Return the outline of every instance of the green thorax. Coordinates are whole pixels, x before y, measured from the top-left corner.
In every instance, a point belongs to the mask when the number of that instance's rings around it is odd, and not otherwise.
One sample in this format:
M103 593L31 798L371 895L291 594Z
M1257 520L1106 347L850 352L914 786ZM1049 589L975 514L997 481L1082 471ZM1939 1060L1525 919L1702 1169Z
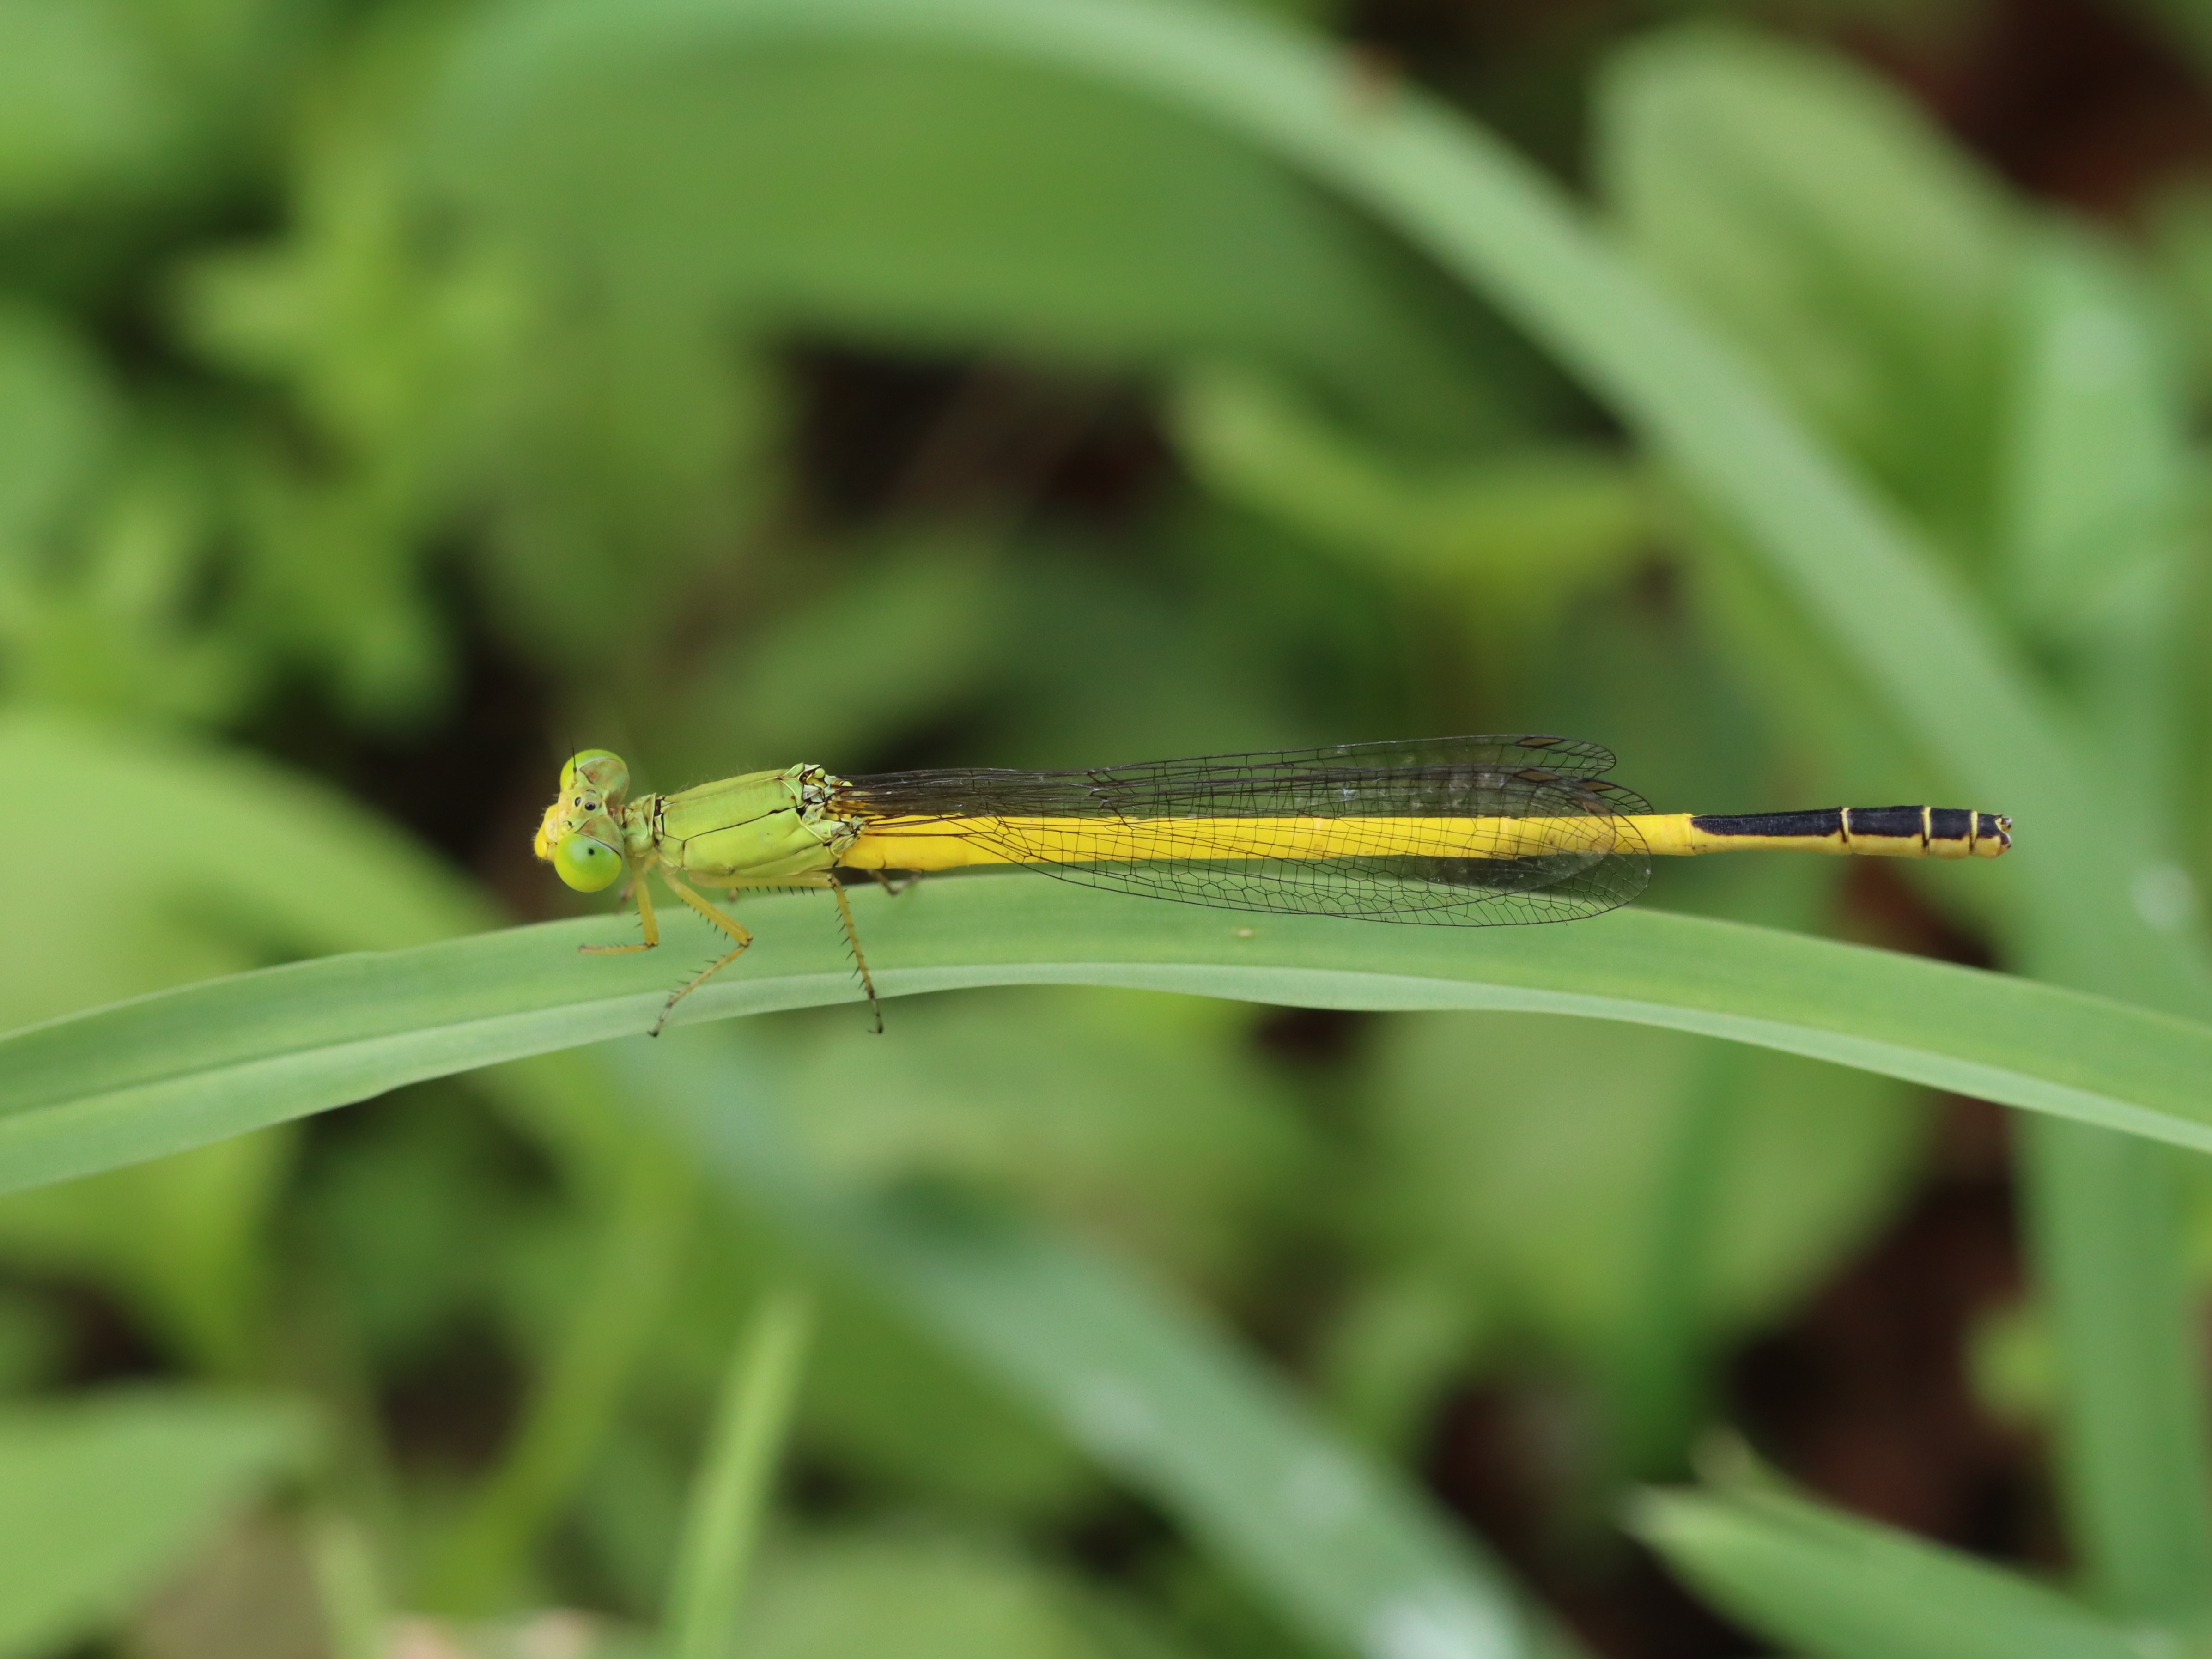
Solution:
M860 831L861 820L836 816L831 803L840 782L817 765L797 764L780 771L752 773L666 795L647 795L621 810L625 849L634 860L654 853L673 871L711 884L764 883L829 871Z

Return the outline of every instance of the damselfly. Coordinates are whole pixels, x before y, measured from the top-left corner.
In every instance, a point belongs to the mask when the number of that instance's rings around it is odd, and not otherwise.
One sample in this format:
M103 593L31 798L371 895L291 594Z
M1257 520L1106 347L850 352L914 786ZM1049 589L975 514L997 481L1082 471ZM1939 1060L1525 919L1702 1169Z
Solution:
M833 894L871 1005L876 998L838 872L924 872L1018 866L1094 887L1226 908L1466 927L1575 921L1625 904L1645 886L1650 857L1758 849L1929 858L1997 857L2010 847L2009 818L1966 810L1920 805L1832 809L1735 817L1655 814L1642 799L1605 777L1615 757L1599 745L1544 735L1464 737L1206 757L1072 771L938 769L840 778L811 763L749 774L669 794L630 795L628 766L607 750L584 750L568 762L534 845L570 888L599 892L629 877L643 933L637 944L581 947L603 953L652 950L660 940L647 878L651 873L729 938L733 947L676 988L653 1028L657 1033L678 1001L731 963L750 944L750 933L694 889L823 888Z

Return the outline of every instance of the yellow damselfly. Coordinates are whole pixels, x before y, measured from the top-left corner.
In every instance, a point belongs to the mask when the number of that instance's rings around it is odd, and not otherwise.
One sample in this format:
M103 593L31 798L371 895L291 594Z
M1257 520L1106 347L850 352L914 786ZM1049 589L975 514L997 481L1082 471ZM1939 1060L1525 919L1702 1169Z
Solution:
M660 939L646 878L653 874L732 940L732 948L675 989L653 1029L657 1032L677 1002L736 958L751 934L694 889L824 888L834 896L870 1003L876 998L838 872L927 872L1017 866L1095 887L1221 908L1407 923L1476 926L1574 921L1625 904L1645 886L1650 857L1758 849L1929 858L1997 857L2010 847L2010 819L1967 810L1920 805L1832 809L1735 817L1655 814L1641 798L1605 777L1615 757L1599 745L1544 735L1463 737L1206 757L1074 771L938 769L840 778L811 763L745 775L669 794L630 795L628 767L609 750L585 750L569 760L536 836L536 850L572 889L599 892L628 875L637 899L643 938L633 945L582 947L604 953L652 950Z

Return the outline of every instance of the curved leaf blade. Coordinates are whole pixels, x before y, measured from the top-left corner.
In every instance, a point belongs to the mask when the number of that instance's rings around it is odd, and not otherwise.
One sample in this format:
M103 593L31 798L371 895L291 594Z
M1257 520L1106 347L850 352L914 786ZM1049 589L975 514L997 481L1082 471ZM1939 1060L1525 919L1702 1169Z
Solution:
M1807 1654L1829 1659L2127 1659L2144 1650L2129 1631L2055 1592L1966 1555L1781 1492L1751 1489L1711 1492L1646 1492L1632 1516L1632 1527L1682 1575L1729 1611Z
M1782 1049L2193 1147L2212 1149L2212 1108L2200 1085L2212 1066L2212 1028L2055 987L1901 955L1654 910L1621 912L1564 927L1404 928L1332 919L1269 917L1157 903L1011 875L937 882L902 896L855 894L860 935L885 996L998 984L1063 982L1156 989L1294 1006L1376 1010L1501 1009L1632 1020ZM704 927L677 918L667 952L617 957L578 956L574 946L615 935L609 920L547 923L398 951L337 957L198 984L21 1030L0 1042L0 1191L61 1180L161 1155L444 1074L643 1031L676 977L708 948ZM746 957L678 1009L684 1022L852 1000L858 995L827 899L807 893L749 901L759 940Z

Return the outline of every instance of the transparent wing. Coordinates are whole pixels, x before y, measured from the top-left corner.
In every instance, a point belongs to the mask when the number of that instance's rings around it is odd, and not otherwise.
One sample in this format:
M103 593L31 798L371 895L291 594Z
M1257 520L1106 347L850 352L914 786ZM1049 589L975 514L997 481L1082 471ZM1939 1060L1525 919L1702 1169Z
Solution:
M839 809L866 817L941 823L1013 860L1060 878L1114 890L1230 908L1449 925L1522 923L1578 919L1628 902L1648 879L1648 854L1628 817L1650 811L1638 797L1599 776L1613 757L1599 746L1543 736L1480 736L1188 759L1080 771L938 770L857 777L841 785ZM1550 819L1545 851L1513 857L1503 835L1488 837L1499 856L1433 856L1407 830L1407 821Z

